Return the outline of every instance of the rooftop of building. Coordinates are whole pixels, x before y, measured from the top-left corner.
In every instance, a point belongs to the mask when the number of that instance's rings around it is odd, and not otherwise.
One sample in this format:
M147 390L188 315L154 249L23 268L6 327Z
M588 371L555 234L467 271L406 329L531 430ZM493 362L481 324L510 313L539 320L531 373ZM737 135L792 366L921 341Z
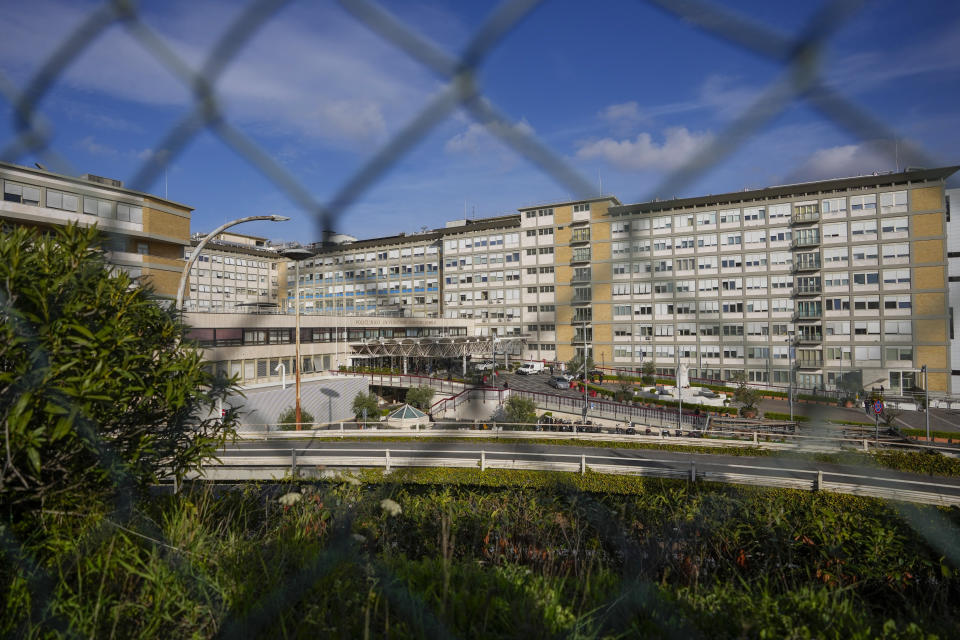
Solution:
M623 205L616 196L609 195L600 195L591 198L574 200L544 202L518 208L518 211L522 212L533 209L537 209L566 206L604 201L613 201L617 207Z
M23 172L45 178L88 187L104 188L124 194L139 197L145 197L180 208L193 212L194 208L182 203L150 193L124 187L121 180L88 174L79 177L62 174L51 171L42 166L31 167L5 162L0 162L0 171L5 170Z
M742 191L686 198L677 198L624 205L610 208L608 213L612 215L624 215L700 207L707 207L746 203L781 198L803 196L817 196L846 190L944 180L960 169L960 165L930 169L912 168L899 172L876 173L867 175L774 186L758 189L746 189Z

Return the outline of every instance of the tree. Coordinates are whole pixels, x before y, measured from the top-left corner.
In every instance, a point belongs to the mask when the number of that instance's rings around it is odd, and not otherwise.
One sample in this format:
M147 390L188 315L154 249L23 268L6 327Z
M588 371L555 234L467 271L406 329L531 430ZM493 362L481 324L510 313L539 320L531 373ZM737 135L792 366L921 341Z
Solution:
M278 425L281 430L294 430L297 428L295 407L291 406L282 412L278 418ZM312 414L301 407L301 417L300 426L312 424L314 422L314 418Z
M504 417L507 422L514 423L522 423L527 424L536 422L537 417L536 412L537 408L535 402L531 399L522 397L512 394L504 404Z
M575 375L581 372L583 372L584 364L582 355L578 354L566 364L567 371ZM588 371L594 368L594 361L589 355L586 359L586 370Z
M653 360L645 360L642 365L642 383L648 385L653 384L655 380L655 366Z
M756 410L756 405L759 400L759 392L755 389L748 386L746 375L743 371L739 371L734 374L732 380L738 385L733 395L733 400L741 404L741 412L751 412Z
M368 418L373 417L378 417L379 403L376 395L372 392L360 392L355 397L352 404L352 408L357 418L362 418L364 413L364 409L366 409Z
M423 411L429 410L433 398L435 394L434 388L423 386L409 388L405 397L405 402Z
M176 312L160 303L149 287L136 285L127 273L105 263L97 229L72 226L51 231L20 227L0 234L0 422L4 425L3 467L0 473L0 496L11 514L54 503L80 505L91 499L125 495L170 476L181 478L215 453L235 431L238 413L231 407L222 417L214 411L218 402L237 392L234 380L211 374L202 363L199 351L183 339L186 331Z

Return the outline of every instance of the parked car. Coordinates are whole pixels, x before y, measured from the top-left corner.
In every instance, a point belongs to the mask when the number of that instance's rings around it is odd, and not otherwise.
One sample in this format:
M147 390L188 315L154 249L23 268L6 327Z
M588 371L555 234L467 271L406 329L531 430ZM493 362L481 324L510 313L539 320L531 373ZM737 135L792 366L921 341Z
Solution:
M596 378L604 374L600 370L595 369L588 371L587 375L591 378ZM576 378L581 381L584 379L582 371L577 374Z
M550 378L547 384L552 387L559 389L569 389L569 381L565 377L561 376L555 376Z
M539 373L544 370L544 365L539 362L527 362L522 365L516 369L515 373L522 375L529 375Z
M564 371L566 372L561 372L557 377L564 379L565 381L569 383L570 381L574 380L574 374Z
M493 361L484 361L476 364L475 366L475 370L480 371L493 371L495 364Z

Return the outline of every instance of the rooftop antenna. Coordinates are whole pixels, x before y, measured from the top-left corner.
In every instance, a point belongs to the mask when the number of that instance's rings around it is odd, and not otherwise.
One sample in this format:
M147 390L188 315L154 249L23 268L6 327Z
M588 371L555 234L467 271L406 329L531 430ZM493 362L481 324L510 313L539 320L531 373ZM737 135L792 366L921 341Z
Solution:
M598 167L598 174L599 190L599 194L601 197L603 193L602 182L602 177L600 169Z
M164 176L165 180L164 189L164 198L168 200L168 170L166 166L164 169Z
M895 149L896 165L896 169L899 174L900 169L899 162L899 151L898 138L895 137Z

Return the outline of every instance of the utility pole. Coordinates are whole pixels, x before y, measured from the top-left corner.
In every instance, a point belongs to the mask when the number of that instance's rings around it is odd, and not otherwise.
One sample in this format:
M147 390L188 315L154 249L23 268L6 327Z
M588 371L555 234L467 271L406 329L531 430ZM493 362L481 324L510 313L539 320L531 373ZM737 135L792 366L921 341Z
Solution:
M930 440L930 416L929 393L927 374L927 366L923 365L921 369L924 377L925 405L925 415L926 437L928 443Z
M301 260L313 254L303 248L289 248L281 254L295 262L295 381L296 385L295 400L295 411L296 429L301 431L301 371L300 348L301 337L300 332L300 279L299 268Z

